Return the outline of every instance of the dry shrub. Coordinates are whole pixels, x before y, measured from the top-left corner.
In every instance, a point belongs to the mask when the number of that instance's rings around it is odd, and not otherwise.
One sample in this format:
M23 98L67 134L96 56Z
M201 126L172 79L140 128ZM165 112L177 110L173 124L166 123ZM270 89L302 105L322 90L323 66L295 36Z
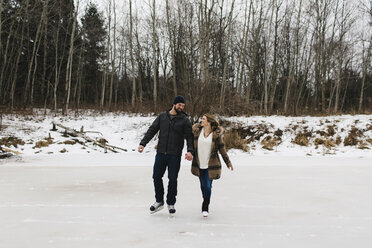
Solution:
M360 142L358 138L363 136L363 132L360 130L354 127L353 126L348 135L344 140L344 146L354 146L358 144Z
M342 141L341 137L339 136L337 136L336 141L336 145L340 145Z
M34 145L33 149L37 148L46 147L50 145L51 144L53 144L53 139L48 137L45 137L47 138L43 138L45 139L40 141L35 142L35 147Z
M235 148L236 149L240 149L246 152L248 151L247 142L239 136L238 132L235 130L230 130L232 131L228 131L224 134L224 138L225 146L227 150Z
M38 141L36 142L34 148L33 146L34 150L36 148L46 147L50 145L49 144L47 141L40 140L42 141Z
M105 139L104 138L100 138L97 142L103 145L104 145L109 142Z
M68 151L64 148L60 151L60 153L64 153Z
M328 139L316 138L314 142L316 150L317 148L318 150L319 145L323 145L325 147L329 149L336 146L336 144L334 140L332 139Z
M280 137L275 137L273 138L269 135L270 136L266 136L261 142L262 146L263 144L262 148L268 150L272 151L274 146L278 146L282 141Z
M67 140L63 142L64 144L69 145L75 145L76 143L76 141L72 140Z
M364 149L362 150L366 149L370 149L367 143L363 141L361 141L358 147L358 149Z
M366 141L372 145L372 139L367 139Z
M372 124L368 124L366 127L366 131L368 131L372 130Z
M331 125L327 126L327 128L328 136L332 136L336 134L335 127L335 125Z
M323 136L327 137L328 135L328 133L324 131L318 130L315 132L321 136Z
M318 149L319 145L323 145L325 142L325 140L321 138L316 138L314 141L315 149Z
M48 144L53 144L53 138L48 137L44 139L46 140Z
M16 137L5 137L1 139L0 140L0 145L7 146L5 147L15 146L13 147L18 148L18 145L25 145L25 142L22 140Z
M308 146L309 144L309 140L312 136L311 132L301 132L297 134L294 140L292 140L292 143L303 146Z
M336 146L335 141L334 143L333 139L326 139L324 144L322 145L325 147L329 149Z
M279 129L277 129L274 133L275 136L281 137L283 135L283 131Z
M296 131L299 126L300 125L295 125L291 127L293 128L292 129L295 131Z

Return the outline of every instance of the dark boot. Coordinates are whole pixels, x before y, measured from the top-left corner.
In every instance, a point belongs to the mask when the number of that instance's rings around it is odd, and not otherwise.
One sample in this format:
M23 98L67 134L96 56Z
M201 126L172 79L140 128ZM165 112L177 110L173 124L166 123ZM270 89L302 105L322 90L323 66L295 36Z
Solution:
M210 199L205 198L203 201L202 206L202 212L206 211L207 213L209 211L209 207Z

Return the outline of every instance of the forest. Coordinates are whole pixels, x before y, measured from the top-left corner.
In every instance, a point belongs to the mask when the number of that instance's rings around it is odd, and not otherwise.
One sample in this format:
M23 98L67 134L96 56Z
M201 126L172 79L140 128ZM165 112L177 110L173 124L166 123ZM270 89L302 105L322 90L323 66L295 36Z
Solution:
M160 112L170 107L174 96L181 94L187 99L186 111L193 115L209 112L227 115L277 114L286 115L322 115L372 112L372 1L368 0L203 0L127 0L123 1L109 0L98 2L79 0L0 0L0 112L31 111L35 108L48 109L66 114L70 111L78 112L83 109L93 109L101 111Z

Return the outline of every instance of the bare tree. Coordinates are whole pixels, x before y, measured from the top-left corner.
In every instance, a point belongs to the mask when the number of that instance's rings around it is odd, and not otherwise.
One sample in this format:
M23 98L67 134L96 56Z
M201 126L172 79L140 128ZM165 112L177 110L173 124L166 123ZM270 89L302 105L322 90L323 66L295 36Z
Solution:
M116 30L117 23L116 12L116 2L115 0L111 0L113 1L113 12L114 16L113 25L113 42L112 40L113 46L109 46L113 49L110 49L111 59L111 66L110 81L109 100L109 111L112 111L112 101L113 93L114 81L116 70L116 56L117 50L116 45L117 47ZM111 6L111 1L110 4Z
M169 0L166 0L166 12L167 26L169 41L169 45L171 53L172 74L173 91L175 96L178 95L177 89L176 76L175 54L174 42L173 37L174 37L172 27L171 20L170 22L171 16L169 2Z
M133 109L135 107L136 99L136 88L135 69L134 53L133 48L133 34L134 36L133 29L133 23L132 4L132 0L129 0L130 15L129 20L130 18L130 28L129 41L130 53L130 57L132 69L132 98L131 103Z
M227 69L229 58L229 49L231 45L231 40L232 20L233 12L234 8L235 0L232 1L232 2L230 11L228 17L227 23L228 29L227 37L226 54L226 58L224 62L223 69L222 80L222 84L220 94L220 108L221 110L224 105L225 101L226 81L227 73ZM222 11L223 1L221 7L221 13Z
M79 0L77 0L77 3L76 8L73 14L73 21L71 34L70 41L69 53L68 55L66 69L66 75L65 94L66 94L65 99L64 114L68 115L69 101L70 101L71 87L72 66L73 57L74 51L74 43L76 30L77 22L77 18L79 6Z
M363 52L362 59L363 57L362 66L362 81L360 94L359 101L358 111L361 112L362 110L363 103L364 91L366 81L368 65L370 64L371 57L372 43L370 40L368 48L364 48L363 46Z
M11 92L10 96L11 104L11 111L13 111L14 105L14 97L17 79L19 66L19 63L23 48L24 37L24 33L26 25L26 24L24 21L22 24L20 39L20 45L18 48L18 52L15 64L14 65L15 69L14 70L14 74L11 86ZM27 20L27 17L29 13L29 0L26 0L24 12Z
M156 0L153 0L152 9L152 15L151 13L152 21L152 36L153 42L152 40L153 56L153 83L154 81L153 90L153 95L154 109L158 108L157 107L157 44L158 42L156 28Z
M211 1L209 8L208 5L208 0L201 0L199 1L198 16L199 38L200 63L200 77L203 88L206 85L209 79L208 63L209 55L209 43L211 32L211 16L214 10L215 1Z

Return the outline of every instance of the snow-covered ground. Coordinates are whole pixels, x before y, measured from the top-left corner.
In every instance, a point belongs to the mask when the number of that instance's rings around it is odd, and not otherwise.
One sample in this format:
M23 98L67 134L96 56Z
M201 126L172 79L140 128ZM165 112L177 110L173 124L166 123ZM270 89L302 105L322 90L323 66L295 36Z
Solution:
M140 154L136 151L139 141L154 117L148 116L109 114L102 116L90 114L82 117L23 116L9 115L3 116L3 127L0 137L16 136L24 141L25 145L9 148L23 153L0 162L0 247L8 248L35 247L41 248L48 247L90 248L97 247L278 247L294 248L303 247L329 248L370 247L372 240L372 157L371 149L359 149L355 146L340 145L330 149L320 146L316 150L313 144L305 147L293 144L289 126L300 125L296 129L304 129L303 125L315 133L312 142L323 125L337 124L337 134L344 139L352 126L364 131L364 141L371 138L371 115L322 117L235 117L226 119L235 123L240 122L247 126L264 122L273 131L283 129L282 142L272 151L263 150L260 142L265 136L249 145L249 153L234 149L228 152L235 169L229 172L224 166L221 179L214 181L210 211L210 216L206 219L201 216L201 195L198 179L190 173L190 162L183 159L179 177L179 189L175 217L169 218L166 209L151 216L148 209L155 199L151 177L155 151L156 137L146 148L145 153ZM71 145L63 143L74 138L62 136L63 130L51 131L51 120L80 131L82 125L85 131L96 131L101 133L86 133L93 138L105 138L109 144L125 148L128 152L113 153L87 143ZM48 137L49 133L54 142L47 147L33 148L36 142Z
M248 152L235 149L229 151L231 155L243 154L250 156L260 155L273 156L322 156L327 155L372 157L372 115L344 115L340 116L312 117L309 116L299 117L267 116L238 117L220 118L230 125L225 127L227 131L235 126L255 134L244 139L254 138L252 142L248 143ZM79 131L83 128L87 136L97 140L104 138L109 144L126 149L128 153L136 153L139 142L155 117L132 114L112 113L102 115L93 112L89 112L77 117L72 115L54 118L52 114L27 116L21 115L3 115L3 127L0 133L0 138L13 136L22 139L26 144L8 148L20 152L24 155L58 154L62 151L71 154L80 154L103 153L103 149L86 142L82 138L64 137L64 129L57 126L57 131L52 131L52 121ZM268 136L279 138L278 145L274 146L271 151L264 149L262 143ZM296 136L302 133L311 135L308 146L302 146L294 143ZM344 141L353 129L355 131L357 144L349 146L344 146ZM145 152L154 152L157 141L156 135L146 148ZM36 142L43 141L50 136L51 144L46 147L37 147ZM315 145L317 139L328 140L333 146ZM74 145L65 143L80 141ZM278 130L281 134L280 136L274 135ZM339 139L339 144L335 145Z

